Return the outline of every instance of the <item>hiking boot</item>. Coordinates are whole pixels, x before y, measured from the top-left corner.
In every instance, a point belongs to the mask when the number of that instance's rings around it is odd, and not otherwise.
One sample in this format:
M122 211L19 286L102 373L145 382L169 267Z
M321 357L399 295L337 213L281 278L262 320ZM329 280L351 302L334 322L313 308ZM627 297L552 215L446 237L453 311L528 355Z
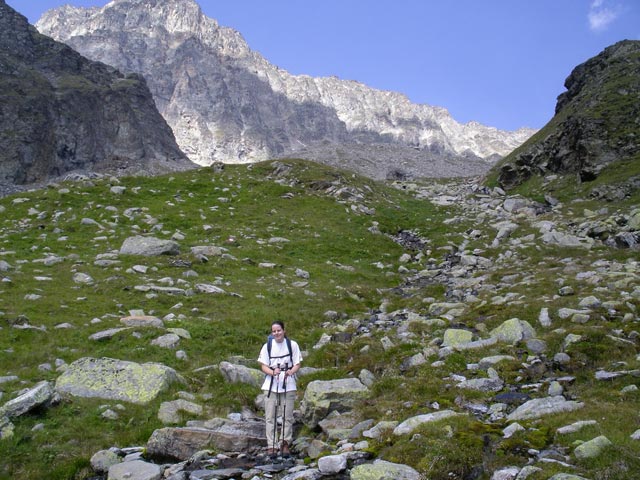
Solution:
M283 457L284 456L290 456L291 453L287 442L285 441L283 441L282 445L282 449L281 449Z
M277 455L277 450L274 448L267 448L266 453L269 456L273 457Z

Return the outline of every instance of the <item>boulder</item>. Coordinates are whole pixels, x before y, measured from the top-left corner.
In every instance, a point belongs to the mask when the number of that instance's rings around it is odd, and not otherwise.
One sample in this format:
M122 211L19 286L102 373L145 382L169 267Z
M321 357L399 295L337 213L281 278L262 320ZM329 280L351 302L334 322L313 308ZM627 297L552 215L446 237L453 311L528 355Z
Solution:
M0 409L0 418L4 417L11 418L17 417L38 407L49 404L54 398L55 392L51 383L46 381L38 383L38 384L24 393L4 404Z
M425 423L435 422L458 415L462 415L450 410L443 410L437 412L415 416L408 419L399 424L393 431L393 435L403 435L412 433L416 428Z
M182 422L182 417L181 412L185 412L194 415L200 415L204 412L202 406L183 399L179 399L169 402L164 402L162 403L158 412L158 418L165 424L176 424Z
M179 246L175 241L169 240L165 240L154 237L135 236L125 239L120 249L119 253L129 255L155 256L160 255L178 255L180 250Z
M385 480L389 479L400 480L420 480L422 477L419 472L409 466L390 462L382 460L377 460L369 464L362 464L355 467L351 470L350 475L351 480Z
M242 383L252 385L258 388L262 386L266 375L261 371L254 368L250 368L243 365L234 364L224 361L219 364L220 372L227 381L233 383Z
M159 318L154 316L144 315L129 315L131 316L122 317L120 320L121 323L127 327L149 327L164 328L164 322Z
M526 321L521 320L517 318L513 318L506 321L490 332L490 336L506 343L512 344L535 337L536 333L532 326Z
M91 467L96 473L101 474L107 473L110 467L117 464L122 462L122 458L113 450L100 450L93 455L90 460Z
M468 330L460 329L450 329L445 330L444 334L442 346L451 346L451 347L467 343L472 341L473 336L473 332Z
M218 257L229 251L226 248L217 246L209 245L205 245L203 246L193 246L190 250L193 255L198 256L203 255L207 257Z
M366 438L379 439L388 432L392 432L398 425L398 421L381 421L367 430L362 431L362 436Z
M140 460L134 460L113 465L109 468L107 480L161 480L163 471L163 467Z
M175 370L161 364L153 363L140 364L132 362L109 358L98 358L84 357L70 364L65 371L56 381L56 390L63 396L90 398L101 398L109 400L124 401L139 404L145 404L152 400L174 382L182 380Z
M188 427L170 427L159 429L154 431L147 443L147 454L150 458L163 460L170 459L181 461L187 460L195 453L201 450L212 449L218 452L236 452L257 453L267 445L265 424L263 420L237 421L217 418L206 422L189 422Z
M325 418L329 412L336 411L343 413L352 409L356 403L368 397L370 390L357 379L352 378L327 381L323 381L319 380L313 381L307 386L301 405L301 411L304 423L310 428L315 429L321 420Z
M549 231L551 232L544 233L542 237L542 241L547 244L555 245L563 247L580 247L590 249L594 243L593 239L586 237L581 237L556 231Z
M598 457L608 447L612 446L612 442L606 437L601 435L576 447L574 451L574 455L580 460L585 459Z
M324 475L328 475L337 474L347 469L347 457L344 455L328 455L318 459L318 468L320 472Z
M584 407L584 403L575 401L569 401L561 396L555 396L551 397L537 398L528 401L519 407L506 418L510 421L516 421L539 418L548 415L572 411L579 409Z

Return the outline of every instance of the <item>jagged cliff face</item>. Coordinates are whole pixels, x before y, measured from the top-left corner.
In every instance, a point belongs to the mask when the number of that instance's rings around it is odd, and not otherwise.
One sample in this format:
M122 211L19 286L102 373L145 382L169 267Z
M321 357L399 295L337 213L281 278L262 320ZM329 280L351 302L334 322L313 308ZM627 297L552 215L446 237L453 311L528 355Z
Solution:
M640 153L640 41L625 40L612 45L596 56L576 67L565 81L566 91L558 97L554 118L532 138L506 158L500 166L498 182L504 187L509 188L519 185L534 175L563 174L574 174L582 181L594 180L603 168L617 161L632 158Z
M143 78L136 74L124 75L111 67L88 60L67 46L38 33L23 17L0 0L0 184L11 185L28 184L47 180L73 170L107 171L117 173L140 171L155 172L186 168L192 165L178 147L170 129L155 107L152 97Z
M237 31L219 26L216 21L205 16L193 0L114 0L102 8L85 9L66 6L46 13L36 25L40 31L68 44L90 58L104 62L128 72L139 72L146 77L159 109L172 128L181 147L193 161L206 166L214 161L245 162L308 152L336 159L330 152L343 145L344 162L362 173L378 176L396 167L398 150L413 151L403 166L419 175L424 173L425 164L435 159L459 162L460 169L470 159L468 171L472 173L510 152L533 133L529 128L510 133L473 122L463 125L454 121L445 109L413 104L402 94L375 90L355 81L292 75L272 65L249 47ZM378 145L379 152L390 150L365 167L347 145Z

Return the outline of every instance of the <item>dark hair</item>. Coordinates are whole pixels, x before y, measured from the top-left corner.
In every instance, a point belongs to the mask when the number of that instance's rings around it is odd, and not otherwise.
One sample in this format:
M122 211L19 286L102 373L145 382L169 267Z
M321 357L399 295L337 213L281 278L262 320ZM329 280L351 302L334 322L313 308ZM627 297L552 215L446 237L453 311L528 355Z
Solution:
M285 326L283 321L279 320L278 320L271 322L271 326L275 325L279 325L282 329L283 330L285 330Z

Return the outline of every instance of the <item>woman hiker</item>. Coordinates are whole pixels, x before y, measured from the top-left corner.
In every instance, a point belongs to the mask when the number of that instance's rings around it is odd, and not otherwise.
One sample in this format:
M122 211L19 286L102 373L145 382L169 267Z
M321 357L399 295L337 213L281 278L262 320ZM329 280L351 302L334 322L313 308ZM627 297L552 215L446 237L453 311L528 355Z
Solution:
M299 369L302 358L299 346L295 341L289 339L286 335L284 323L280 321L274 321L271 326L271 334L268 340L262 347L258 360L261 365L261 369L266 375L262 388L266 395L265 404L266 435L268 448L267 453L272 456L277 454L279 448L283 456L290 456L290 445L292 441L293 412L296 395L296 373ZM277 425L277 416L282 416L283 423L281 433Z

